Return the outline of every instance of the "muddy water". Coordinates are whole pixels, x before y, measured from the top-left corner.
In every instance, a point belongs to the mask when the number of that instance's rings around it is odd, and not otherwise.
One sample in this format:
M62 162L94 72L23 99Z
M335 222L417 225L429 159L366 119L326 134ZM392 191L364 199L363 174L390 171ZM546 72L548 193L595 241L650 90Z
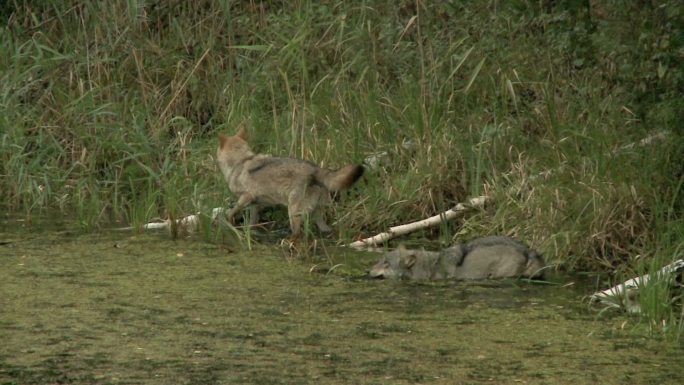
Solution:
M648 337L635 319L616 313L599 313L581 300L592 288L533 285L515 281L490 282L481 284L446 282L431 284L368 280L361 278L363 267L370 265L377 256L328 247L311 257L293 258L278 246L261 244L249 253L197 240L171 241L165 233L102 232L82 236L58 229L23 228L19 222L4 222L0 234L0 384L503 384L684 384L684 347ZM561 276L556 281L572 281Z

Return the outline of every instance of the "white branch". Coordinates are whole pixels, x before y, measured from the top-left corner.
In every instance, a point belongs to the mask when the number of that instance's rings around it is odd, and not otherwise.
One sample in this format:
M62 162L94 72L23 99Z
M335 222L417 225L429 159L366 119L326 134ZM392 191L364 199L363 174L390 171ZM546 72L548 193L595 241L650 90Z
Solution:
M669 131L661 131L642 139L637 142L624 145L618 148L614 153L621 151L629 150L635 147L642 147L647 146L653 143L653 142L667 139L669 136Z
M488 198L484 195L470 199L467 204L459 203L455 207L440 214L426 219L411 223L392 227L387 231L374 236L353 242L347 246L354 248L361 249L372 247L395 237L406 234L421 229L427 228L438 225L443 221L449 220L469 209L473 207L480 207L484 206L485 202Z
M176 226L180 227L186 232L190 233L196 231L199 225L201 212L196 214L190 215L180 218L176 220ZM170 228L172 222L168 219L161 222L151 222L143 225L143 229L159 229ZM211 216L212 220L216 220L220 214L226 210L223 208L213 208Z
M619 307L624 307L633 312L639 312L638 304L633 301L631 294L650 281L651 277L648 273L642 276L633 278L623 282L610 288L593 294L590 299L595 302L600 302ZM684 259L680 259L663 267L655 273L657 279L669 279L670 275L684 269Z

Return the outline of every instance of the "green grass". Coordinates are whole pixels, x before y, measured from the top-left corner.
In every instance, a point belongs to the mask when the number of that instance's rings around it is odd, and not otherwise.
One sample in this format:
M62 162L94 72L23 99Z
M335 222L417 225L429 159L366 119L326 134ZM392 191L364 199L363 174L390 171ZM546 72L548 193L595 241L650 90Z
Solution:
M483 192L495 198L492 204L457 221L417 235L444 243L495 232L515 236L543 250L549 261L566 270L603 270L622 278L658 255L674 255L681 241L682 205L684 104L682 63L684 6L673 0L654 5L619 1L554 3L531 1L387 2L367 1L230 2L226 1L164 2L78 0L63 4L43 1L9 1L0 6L0 196L7 211L30 215L55 208L75 217L85 231L123 221L137 227L154 217L173 218L229 204L227 189L213 161L217 132L230 133L245 122L255 151L307 159L332 168L386 151L381 165L368 171L363 181L330 210L340 240L368 236L392 226L431 216ZM241 247L251 246L252 236L238 235L232 226L216 230L203 221L205 239L231 240ZM668 137L644 146L622 147L665 131Z

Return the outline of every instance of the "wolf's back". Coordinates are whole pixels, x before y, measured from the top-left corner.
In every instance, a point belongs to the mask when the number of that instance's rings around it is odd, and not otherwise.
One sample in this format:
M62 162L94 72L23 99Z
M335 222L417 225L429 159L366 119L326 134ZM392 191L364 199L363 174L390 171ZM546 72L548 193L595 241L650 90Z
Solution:
M332 192L338 192L351 186L363 175L364 169L361 165L349 165L336 170L320 168L316 171L315 178L325 186L329 190Z
M496 246L504 246L512 248L525 257L525 265L523 275L532 278L543 278L543 271L546 264L543 257L538 251L515 239L505 236L488 236L472 240L463 246L464 252L467 254L473 252L474 250L484 248Z

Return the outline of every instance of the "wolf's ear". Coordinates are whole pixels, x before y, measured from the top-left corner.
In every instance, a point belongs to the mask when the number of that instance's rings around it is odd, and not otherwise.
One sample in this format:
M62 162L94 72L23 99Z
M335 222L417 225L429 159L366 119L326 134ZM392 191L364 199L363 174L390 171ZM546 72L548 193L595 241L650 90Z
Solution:
M247 138L247 135L245 127L245 123L241 123L236 134L236 136L244 140L248 139Z
M228 138L224 135L220 133L219 132L218 137L219 142L221 149L224 145L224 144Z

